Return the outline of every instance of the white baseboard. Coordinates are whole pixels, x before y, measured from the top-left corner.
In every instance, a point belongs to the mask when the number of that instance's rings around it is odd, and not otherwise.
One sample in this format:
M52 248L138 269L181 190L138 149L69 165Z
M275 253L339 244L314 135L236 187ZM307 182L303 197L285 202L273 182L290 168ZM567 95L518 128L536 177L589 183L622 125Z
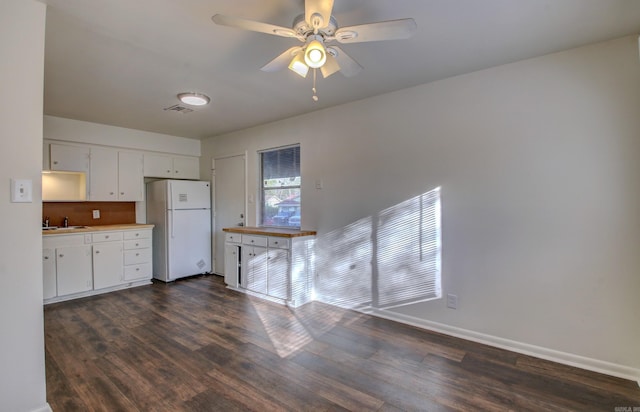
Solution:
M46 404L36 409L31 411L32 412L53 412L49 404L47 402Z
M567 365L638 382L640 387L640 369L633 368L626 366L564 352L525 343L502 338L452 326L422 319L381 309L366 308L359 310L364 313L433 331L460 338L531 356Z

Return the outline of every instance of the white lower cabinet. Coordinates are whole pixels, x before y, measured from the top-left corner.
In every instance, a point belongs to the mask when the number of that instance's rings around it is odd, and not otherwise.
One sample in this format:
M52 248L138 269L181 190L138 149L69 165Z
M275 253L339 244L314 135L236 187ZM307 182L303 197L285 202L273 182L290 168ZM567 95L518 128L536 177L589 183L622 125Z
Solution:
M226 242L225 247L224 266L225 270L224 275L225 283L232 288L238 288L241 281L240 277L241 273L241 259L240 261L241 246L239 243L231 242Z
M268 272L267 285L267 294L280 299L286 299L290 296L289 291L289 265L290 267L289 253L289 249L277 249L269 248L267 259Z
M244 281L242 285L245 289L263 294L267 293L267 247L247 246L242 246L242 261L244 264L242 273L244 274Z
M124 280L128 282L143 279L152 279L152 230L140 230L138 231L132 231L124 232Z
M57 291L58 295L66 295L93 290L91 245L78 245L76 246L69 246L56 248L56 263Z
M139 230L99 231L74 234L46 235L43 240L43 279L44 291L43 296L45 303L49 303L76 298L142 284L150 283L152 275L151 229L141 229Z
M257 293L295 307L312 300L312 261L311 256L314 236L309 236L288 238L280 236L267 236L249 235L226 232L225 237L225 283L230 287ZM292 261L296 261L296 269L292 268Z
M55 259L55 249L49 248L43 248L43 291L44 299L48 299L53 298L57 296L56 274Z
M107 242L93 245L93 265L94 289L102 289L118 285L123 283L123 247L122 242Z

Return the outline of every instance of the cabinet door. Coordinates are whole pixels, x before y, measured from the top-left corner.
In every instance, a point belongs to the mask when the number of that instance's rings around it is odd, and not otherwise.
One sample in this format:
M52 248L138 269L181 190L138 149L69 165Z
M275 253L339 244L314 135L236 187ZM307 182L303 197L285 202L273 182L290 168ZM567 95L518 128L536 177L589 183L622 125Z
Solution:
M179 157L174 157L173 160L173 168L174 178L181 179L199 179L199 158Z
M150 177L169 178L173 177L173 159L169 156L161 155L145 154L143 158L144 162L143 171L144 177Z
M50 144L50 170L69 171L74 171L88 173L90 169L89 164L89 148L76 146L68 146L66 145Z
M224 269L224 275L225 283L230 286L236 288L239 286L240 264L241 264L240 255L240 249L239 245L235 244L225 244Z
M91 148L90 176L90 195L89 199L93 201L118 201L118 152L112 149L98 148Z
M49 299L57 296L56 277L55 250L50 248L44 248L43 251L43 299Z
M249 290L265 294L267 293L267 249L263 247L242 246L242 258L243 266L242 266L245 282L244 287Z
M92 265L91 246L87 245L73 246L61 247L56 249L56 263L57 285L58 296L62 296L80 292L92 290L93 286L92 277Z
M267 272L267 293L268 295L282 299L289 299L289 251L285 249L270 248L268 251Z
M119 242L94 244L93 249L93 264L94 286L96 290L117 285L123 283L123 244Z
M123 201L143 201L143 158L142 154L126 152L118 152L118 200Z

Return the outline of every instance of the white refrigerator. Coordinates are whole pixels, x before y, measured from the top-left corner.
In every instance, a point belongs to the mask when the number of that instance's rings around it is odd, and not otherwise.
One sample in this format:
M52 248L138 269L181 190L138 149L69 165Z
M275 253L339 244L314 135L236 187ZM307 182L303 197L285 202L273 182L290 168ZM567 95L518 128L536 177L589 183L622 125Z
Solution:
M169 282L183 277L211 272L211 206L210 183L203 181L169 180L159 180L147 184L147 222L155 225L153 232L153 277L164 282Z

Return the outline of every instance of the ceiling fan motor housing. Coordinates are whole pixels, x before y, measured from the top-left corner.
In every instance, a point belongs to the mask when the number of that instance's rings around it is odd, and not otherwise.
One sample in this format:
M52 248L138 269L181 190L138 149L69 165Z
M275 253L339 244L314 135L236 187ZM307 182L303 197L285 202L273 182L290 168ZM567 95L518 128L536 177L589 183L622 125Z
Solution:
M299 38L306 39L309 35L313 35L315 30L313 26L311 26L306 22L304 14L300 14L294 19L292 27L296 34ZM332 15L329 22L325 27L320 27L317 34L321 35L325 38L334 36L338 26L335 18Z

